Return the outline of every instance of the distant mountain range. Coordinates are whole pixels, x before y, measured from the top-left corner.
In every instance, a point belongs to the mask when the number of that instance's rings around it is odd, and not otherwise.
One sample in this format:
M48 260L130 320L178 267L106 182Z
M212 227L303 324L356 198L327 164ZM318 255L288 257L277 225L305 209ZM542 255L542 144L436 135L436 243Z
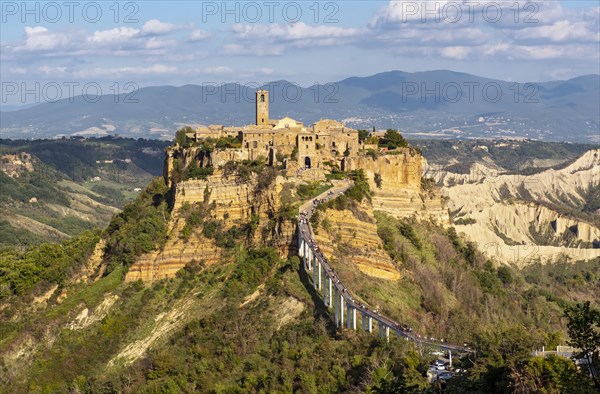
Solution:
M265 85L271 92L270 113L273 118L288 116L309 124L321 118L341 119L354 128L380 129L395 128L410 136L423 136L447 138L518 137L553 141L600 142L600 75L587 75L568 80L528 84L489 79L473 75L442 70L413 73L392 71L365 77L354 77L318 86L301 87L286 81L275 81ZM202 86L197 85L144 87L133 95L105 96L93 103L76 96L72 103L67 99L18 110L1 112L0 130L3 138L46 138L64 135L94 135L117 134L130 137L171 139L178 128L184 125L209 124L241 125L254 123L254 91L256 87L233 84Z

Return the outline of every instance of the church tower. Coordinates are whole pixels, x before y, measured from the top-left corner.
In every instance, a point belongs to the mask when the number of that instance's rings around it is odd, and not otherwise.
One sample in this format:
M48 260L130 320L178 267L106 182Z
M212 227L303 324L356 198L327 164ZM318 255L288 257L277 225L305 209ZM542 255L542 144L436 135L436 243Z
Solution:
M269 103L269 91L261 89L256 91L256 125L265 125L269 124L269 111L268 107Z

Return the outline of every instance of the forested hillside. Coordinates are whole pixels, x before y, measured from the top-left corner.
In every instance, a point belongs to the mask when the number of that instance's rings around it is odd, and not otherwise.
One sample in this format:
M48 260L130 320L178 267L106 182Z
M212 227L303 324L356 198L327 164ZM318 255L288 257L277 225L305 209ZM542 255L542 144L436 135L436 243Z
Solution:
M86 139L80 138L52 140L0 140L0 200L2 204L0 223L0 245L24 246L49 241L60 241L94 228L103 228L115 213L136 196L138 188L143 188L152 177L162 174L163 152L166 142L105 137L98 139Z

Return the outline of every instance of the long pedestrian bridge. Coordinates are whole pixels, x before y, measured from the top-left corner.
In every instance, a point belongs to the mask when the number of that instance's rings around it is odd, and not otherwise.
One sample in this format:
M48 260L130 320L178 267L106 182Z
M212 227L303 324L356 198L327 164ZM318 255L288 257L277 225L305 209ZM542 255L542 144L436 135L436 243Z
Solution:
M334 321L338 327L353 330L360 330L371 333L376 329L379 336L389 341L391 335L395 334L399 338L412 341L422 347L449 352L451 358L452 353L468 353L473 351L465 346L453 345L442 341L438 341L415 334L411 329L369 308L355 299L349 290L342 282L318 247L314 240L312 228L310 224L310 218L318 204L331 200L346 191L350 187L349 183L333 188L301 206L298 221L298 253L302 260L302 267L311 278L315 291L321 295L324 303L328 310L333 310Z

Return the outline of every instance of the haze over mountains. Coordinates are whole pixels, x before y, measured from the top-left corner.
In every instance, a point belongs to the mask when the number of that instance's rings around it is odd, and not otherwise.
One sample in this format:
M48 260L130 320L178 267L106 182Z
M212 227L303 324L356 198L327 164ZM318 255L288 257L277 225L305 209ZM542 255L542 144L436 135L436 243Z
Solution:
M568 80L526 84L489 79L473 75L448 71L411 72L391 71L367 77L354 77L327 84L301 87L287 81L277 81L264 84L271 92L270 112L274 118L288 116L309 124L321 118L341 119L354 128L397 128L407 135L418 136L468 138L475 137L519 137L551 141L600 142L600 75L587 75ZM4 138L49 138L64 135L95 135L116 134L132 137L172 139L176 129L183 125L209 124L241 125L254 123L254 91L260 84L206 84L199 85L147 87L128 95L102 96L96 103L77 95L70 103L68 98L15 111L2 112L1 133Z

